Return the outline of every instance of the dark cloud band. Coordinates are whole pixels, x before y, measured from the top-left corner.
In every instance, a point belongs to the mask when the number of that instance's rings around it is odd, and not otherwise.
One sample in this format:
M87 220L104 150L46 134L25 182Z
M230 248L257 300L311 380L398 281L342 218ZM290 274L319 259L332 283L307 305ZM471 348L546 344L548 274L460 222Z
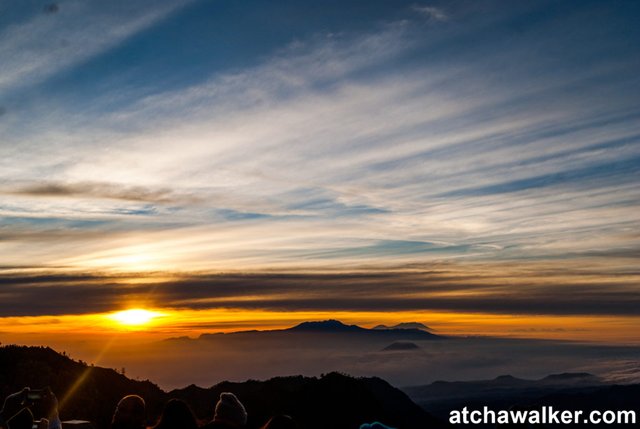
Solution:
M169 281L152 275L143 282L131 282L131 276L71 274L6 275L0 276L0 316L22 316L79 314L112 311L132 302L155 307L194 309L235 308L240 309L265 309L279 311L313 310L318 311L388 311L435 310L508 314L637 316L640 305L640 291L637 286L638 273L613 276L607 273L557 272L550 270L515 277L505 273L478 275L456 271L450 268L431 271L397 271L362 273L307 274L301 273L207 274L176 277Z
M106 199L153 203L196 203L200 201L197 197L187 195L178 195L169 189L161 188L157 189L138 186L125 186L111 183L91 182L66 183L54 182L35 182L37 183L19 184L0 190L5 194L34 197L70 197L83 198Z

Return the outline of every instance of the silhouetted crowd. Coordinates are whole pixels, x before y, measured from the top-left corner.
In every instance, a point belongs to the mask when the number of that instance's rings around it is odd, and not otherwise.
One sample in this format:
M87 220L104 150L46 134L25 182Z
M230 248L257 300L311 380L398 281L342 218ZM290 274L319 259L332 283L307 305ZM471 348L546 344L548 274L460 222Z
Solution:
M171 399L165 405L156 425L147 427L147 411L144 399L137 395L127 395L118 402L113 415L110 429L242 429L246 428L248 417L245 407L233 393L223 392L215 406L213 420L200 426L191 408L185 401L178 399ZM58 401L54 393L50 389L36 390L25 388L21 391L10 395L5 400L0 415L0 429L62 429L63 425L58 415ZM299 429L298 425L292 417L285 415L272 416L260 429ZM393 429L378 422L360 425L360 429ZM41 417L36 420L35 415Z

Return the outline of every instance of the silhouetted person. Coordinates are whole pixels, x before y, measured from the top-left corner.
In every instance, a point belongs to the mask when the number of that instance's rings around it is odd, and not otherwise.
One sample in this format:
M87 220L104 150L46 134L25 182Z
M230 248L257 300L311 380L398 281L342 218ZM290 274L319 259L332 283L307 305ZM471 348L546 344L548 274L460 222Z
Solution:
M4 428L8 428L8 421L18 413L25 407L24 401L27 393L29 389L25 387L22 391L14 393L6 397L3 403L2 409L0 409L0 427Z
M134 395L129 395L122 398L119 402L114 413L111 426L112 429L144 429L146 426L146 408L144 400L140 396Z
M215 408L215 414L212 421L203 426L203 429L235 429L244 428L247 422L247 413L243 405L233 393L224 392L220 394L220 398Z
M28 387L24 387L21 391L10 395L6 398L0 411L0 428L6 428L15 429L25 427L31 422L28 428L31 429L35 422L38 429L60 429L61 425L57 410L58 403L57 399L49 387L41 390L33 390ZM34 420L34 414L41 418L41 420Z
M57 398L50 388L48 387L42 389L38 395L40 399L36 399L29 403L29 406L36 418L40 418L40 423L39 427L46 427L49 429L61 429L61 422L58 413L58 402Z
M296 429L299 427L294 420L290 416L286 415L278 415L271 418L261 429Z
M158 422L154 427L154 429L197 429L198 425L195 417L191 409L186 402L178 399L170 399L165 405L161 416Z

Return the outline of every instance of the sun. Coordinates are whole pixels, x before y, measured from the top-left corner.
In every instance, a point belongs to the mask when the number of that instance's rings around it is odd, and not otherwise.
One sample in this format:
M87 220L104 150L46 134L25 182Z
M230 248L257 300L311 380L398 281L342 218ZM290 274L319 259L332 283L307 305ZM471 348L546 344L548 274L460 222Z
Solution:
M143 309L131 309L127 310L121 311L111 314L109 317L110 319L115 321L122 325L132 327L136 327L146 325L150 323L154 319L162 315L161 313L156 312Z

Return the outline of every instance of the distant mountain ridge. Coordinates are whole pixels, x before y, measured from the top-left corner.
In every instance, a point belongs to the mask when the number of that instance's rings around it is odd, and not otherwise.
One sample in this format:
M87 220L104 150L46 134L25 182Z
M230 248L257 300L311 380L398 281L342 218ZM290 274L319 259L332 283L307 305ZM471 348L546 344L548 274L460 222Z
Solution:
M404 329L415 329L427 331L433 331L433 329L419 322L404 322L391 326L383 325L383 324L375 326L375 327L371 329L379 330L383 330Z
M368 330L356 325L347 325L337 320L331 319L330 320L320 321L313 321L303 322L291 328L285 329L285 331L304 332L363 332Z
M437 381L427 385L406 387L401 389L406 393L417 403L440 418L446 418L451 410L460 409L465 406L471 409L482 409L485 405L492 409L507 409L515 405L545 403L545 398L550 395L563 393L568 396L575 395L577 399L584 400L580 395L587 396L608 386L599 377L588 373L564 373L550 375L543 378L534 380L518 378L510 375L503 375L487 380L463 381Z
M398 383L395 377L398 371L390 370L391 366L401 367L400 372L412 371L413 366L401 361L408 353L381 351L386 347L397 342L413 342L422 349L414 352L414 360L421 360L422 350L441 349L448 342L459 343L458 339L438 335L419 329L399 329L377 330L351 324L345 324L337 319L307 321L285 328L265 330L249 330L224 333L204 333L196 338L179 337L157 341L148 347L151 362L158 356L170 356L175 363L190 360L205 378L193 378L187 373L173 371L165 375L153 375L158 379L173 387L180 387L201 379L213 381L224 379L241 380L245 378L264 379L283 374L312 376L325 372L337 371L362 375L374 374Z
M374 338L398 340L428 340L445 338L445 337L428 332L428 328L424 325L413 322L396 325L397 327L382 327L385 325L379 325L372 329L361 327L357 325L349 325L334 319L319 321L307 321L286 329L241 331L226 333L205 333L200 335L199 339L205 340L211 338L248 336L247 335L259 337L263 339L276 336L280 338L289 334L305 334L309 335L318 334L328 334L339 335L348 337L355 336ZM174 338L171 340L178 340L178 338Z
M464 396L481 395L516 389L535 389L559 387L563 388L579 386L598 386L603 384L602 380L593 374L585 373L564 373L560 374L553 374L537 380L522 379L509 375L502 375L490 380L462 381L436 381L428 385L407 387L402 389L413 397L424 401L429 398L448 398Z

